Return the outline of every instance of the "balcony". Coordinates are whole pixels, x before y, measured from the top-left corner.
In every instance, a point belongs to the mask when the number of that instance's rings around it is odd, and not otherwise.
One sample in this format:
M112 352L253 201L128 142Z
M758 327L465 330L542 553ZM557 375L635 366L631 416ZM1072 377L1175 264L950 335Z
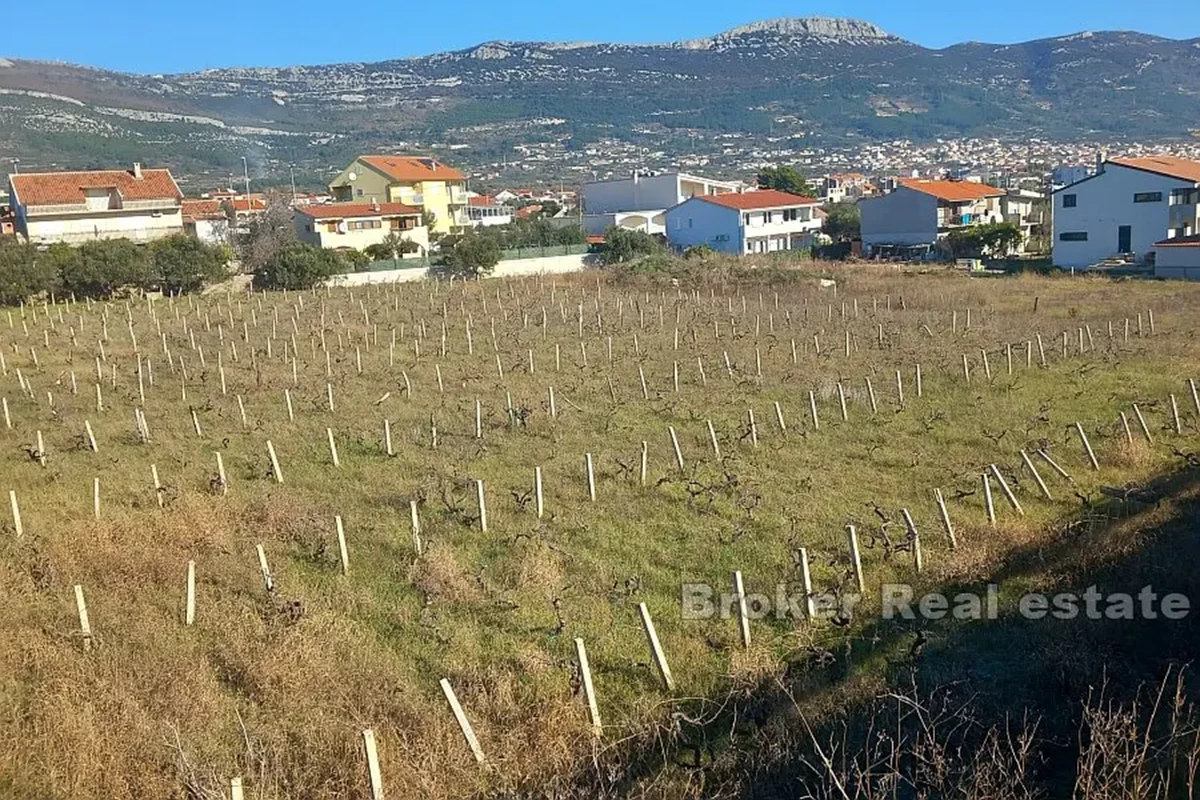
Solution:
M1169 212L1168 229L1189 229L1194 232L1200 229L1200 204L1179 204L1169 206Z
M450 187L449 196L449 205L468 205L468 196L466 190L461 187L453 186L455 187Z

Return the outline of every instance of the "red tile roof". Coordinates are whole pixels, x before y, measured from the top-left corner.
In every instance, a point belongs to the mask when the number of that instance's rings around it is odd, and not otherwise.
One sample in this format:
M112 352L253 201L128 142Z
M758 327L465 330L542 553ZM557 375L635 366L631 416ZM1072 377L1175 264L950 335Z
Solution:
M468 199L469 205L477 207L490 207L495 205L494 198L487 196L473 196Z
M182 216L184 221L225 219L226 215L222 205L222 201L214 199L183 199L181 205Z
M370 155L358 157L358 160L374 168L395 181L406 182L416 182L428 180L441 181L461 181L466 179L463 173L428 156L404 156Z
M1114 164L1188 181L1200 182L1200 162L1169 156L1153 156L1134 158L1111 158L1107 162Z
M968 202L991 197L1002 196L1006 193L1002 190L985 184L968 181L960 181L902 178L898 181L901 186L930 195L948 202Z
M543 211L543 206L539 204L532 204L520 208L516 210L515 215L518 217L525 218L530 217L532 214Z
M182 195L168 169L142 169L142 179L135 178L131 171L115 170L44 173L23 173L11 175L11 181L15 196L13 201L29 206L84 204L86 199L85 190L116 190L124 200L182 200Z
M316 204L297 209L297 213L305 215L315 219L341 219L386 216L420 216L423 210L399 203L380 203L376 204L347 202L345 203Z
M1200 247L1200 234L1171 238L1156 242L1154 247Z
M807 205L818 205L819 201L813 198L770 189L761 189L742 193L734 192L712 195L695 195L693 199L698 199L726 207L743 211L748 210L766 209Z

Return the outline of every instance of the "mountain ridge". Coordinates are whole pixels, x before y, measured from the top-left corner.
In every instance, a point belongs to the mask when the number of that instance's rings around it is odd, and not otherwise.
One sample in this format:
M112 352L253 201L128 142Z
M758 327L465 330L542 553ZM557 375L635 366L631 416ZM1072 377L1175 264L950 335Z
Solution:
M712 152L729 152L731 141L789 140L817 146L850 139L923 141L969 136L1062 139L1072 137L1169 139L1195 135L1194 109L1200 97L1200 39L1177 40L1130 31L1086 32L1011 44L961 43L934 50L896 36L869 22L829 17L792 17L749 23L706 37L661 44L490 41L453 51L381 61L275 67L225 67L185 73L146 75L8 58L0 69L0 150L36 161L75 164L122 161L137 153L189 167L228 170L248 151L262 162L310 161L335 164L359 150L427 148L454 151L464 164L496 161L531 143L584 152L611 141L661 150L667 158L699 143Z

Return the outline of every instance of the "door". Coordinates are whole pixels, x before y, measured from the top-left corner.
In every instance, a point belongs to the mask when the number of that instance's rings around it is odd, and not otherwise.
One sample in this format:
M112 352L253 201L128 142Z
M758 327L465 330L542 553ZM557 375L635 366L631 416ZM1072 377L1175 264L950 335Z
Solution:
M1127 225L1123 225L1118 227L1118 252L1123 253L1129 253L1132 251L1131 242L1131 226Z

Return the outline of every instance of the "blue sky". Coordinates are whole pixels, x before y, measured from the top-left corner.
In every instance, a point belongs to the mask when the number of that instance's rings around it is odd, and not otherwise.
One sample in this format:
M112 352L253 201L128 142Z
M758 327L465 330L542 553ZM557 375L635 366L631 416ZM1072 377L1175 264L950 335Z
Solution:
M0 38L0 56L58 60L137 72L174 72L233 65L282 65L379 60L463 48L489 39L654 42L705 36L747 22L783 16L844 16L868 20L893 33L933 48L963 41L1011 42L1088 30L1131 29L1177 38L1200 37L1200 15L1178 13L1178 5L1120 0L1004 0L1000 2L929 0L753 0L742 4L713 0L607 0L600 4L566 0L456 0L450 3L359 0L348 3L302 0L242 0L232 3L150 3L145 0L46 0L29 19L41 22L11 27Z

